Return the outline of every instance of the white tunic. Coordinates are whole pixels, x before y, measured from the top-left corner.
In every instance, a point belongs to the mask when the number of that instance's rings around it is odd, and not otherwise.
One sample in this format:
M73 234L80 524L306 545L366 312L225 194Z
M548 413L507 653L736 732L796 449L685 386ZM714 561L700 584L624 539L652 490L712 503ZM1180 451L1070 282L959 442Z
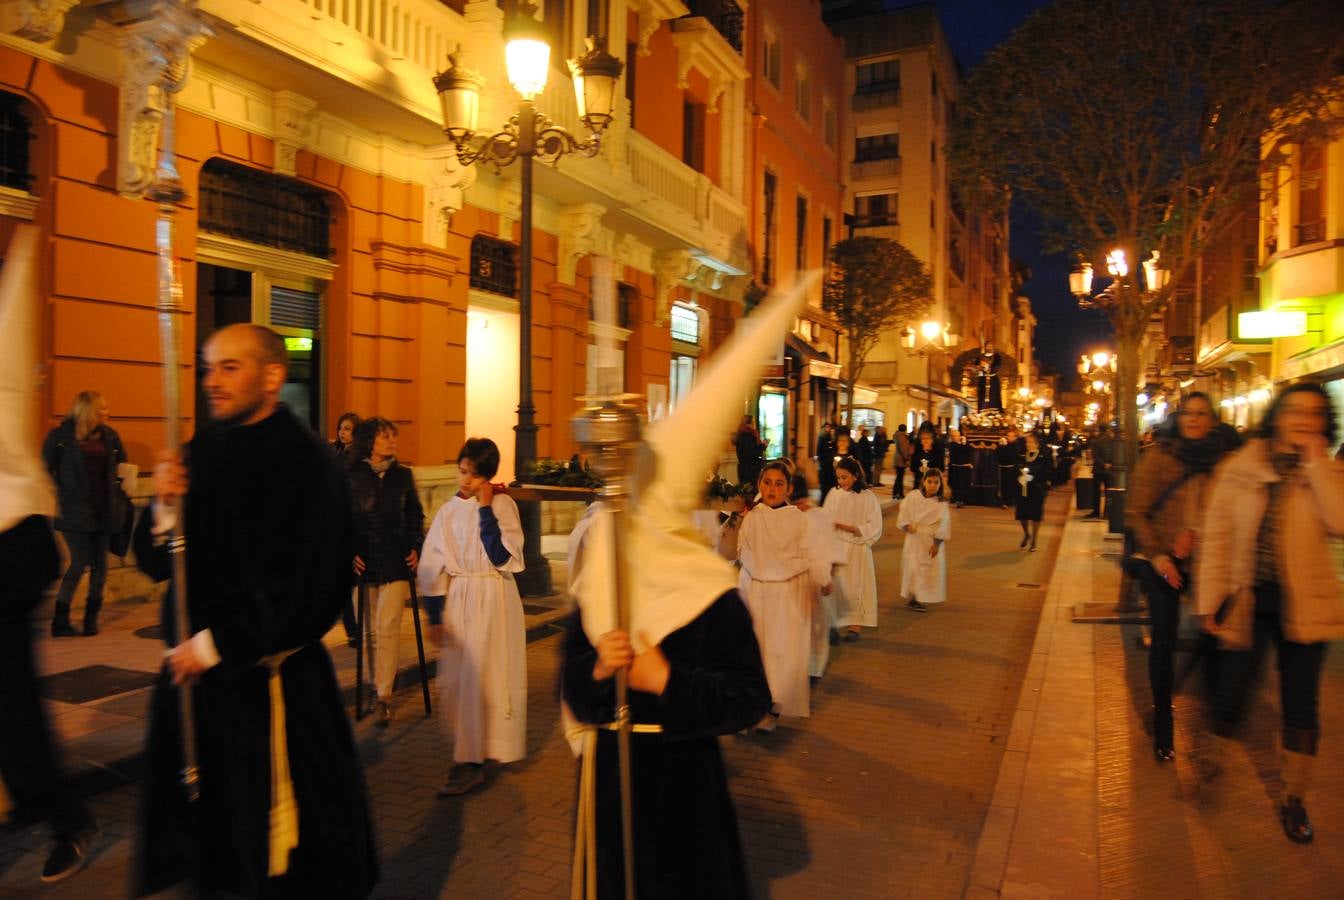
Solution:
M858 493L842 489L828 491L823 508L832 523L853 525L858 529L859 535L833 528L834 535L844 548L844 562L836 572L835 582L839 590L835 599L837 628L852 625L877 627L877 586L871 547L882 535L882 518L880 504L876 495L869 490Z
M902 573L901 596L907 599L912 597L925 604L943 603L946 599L946 549L941 549L936 557L930 557L930 552L935 540L946 541L950 535L950 521L949 504L943 500L926 497L922 491L911 491L900 504L897 526L914 525L914 531L906 533L902 555Z
M825 595L821 593L820 586L816 586L812 611L809 674L814 677L820 677L824 672L829 660L830 647L829 632L836 625L835 588ZM804 511L813 524L818 541L828 549L831 566L842 564L847 558L845 547L835 537L836 533L830 519L820 506L812 506Z
M815 592L830 581L832 554L823 532L819 534L816 520L792 505L775 509L759 504L744 517L738 539L738 557L742 566L740 588L751 614L772 698L784 716L806 716L810 713L808 676L811 639L811 613Z
M500 527L502 543L511 556L501 567L490 563L480 536L480 506L477 499L455 496L441 507L427 533L416 580L423 596L447 595L444 620L447 634L440 658L441 710L444 722L454 736L454 761L478 763L490 758L505 763L523 758L526 747L526 638L522 603L512 574L523 570L523 534L515 501L505 494L495 494L491 506Z

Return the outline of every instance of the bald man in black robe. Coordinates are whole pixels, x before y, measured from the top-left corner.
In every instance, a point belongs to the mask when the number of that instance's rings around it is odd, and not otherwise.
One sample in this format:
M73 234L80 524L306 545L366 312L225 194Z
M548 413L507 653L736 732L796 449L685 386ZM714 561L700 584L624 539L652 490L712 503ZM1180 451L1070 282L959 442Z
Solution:
M353 542L342 476L319 439L277 400L288 370L281 338L261 326L238 324L215 333L205 345L203 384L212 420L190 442L183 461L165 457L155 471L155 532L161 534L180 501L185 512L190 639L170 650L154 693L132 893L141 897L190 880L204 896L357 898L366 896L377 881L378 871L363 775L330 657L321 642L349 599ZM175 684L194 690L201 797L193 809L180 788L181 732ZM145 572L162 581L171 575L167 555L145 528L138 536L138 557ZM164 634L173 635L171 603L165 599Z

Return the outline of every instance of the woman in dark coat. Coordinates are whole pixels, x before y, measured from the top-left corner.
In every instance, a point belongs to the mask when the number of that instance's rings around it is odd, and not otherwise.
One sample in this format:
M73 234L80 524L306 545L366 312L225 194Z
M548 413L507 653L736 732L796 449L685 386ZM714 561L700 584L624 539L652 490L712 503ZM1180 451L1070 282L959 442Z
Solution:
M76 396L70 415L47 435L43 448L43 460L57 487L59 510L54 525L62 534L70 554L70 564L59 586L51 629L53 638L76 635L69 616L75 589L86 568L91 572L83 624L84 635L98 634L97 616L102 604L111 534L120 529L126 514L126 498L119 485L118 466L128 459L118 434L107 423L107 402L98 391L84 391Z
M1027 547L1033 552L1037 549L1037 538L1050 485L1051 466L1047 454L1042 451L1040 438L1036 432L1026 434L1026 447L1018 466L1018 480L1019 490L1016 500L1015 518L1022 526L1023 536L1018 548Z
M352 448L354 440L355 430L362 420L357 413L349 411L342 414L338 420L335 439L330 444L331 448L343 465L348 464L351 460L348 454Z
M1020 491L1017 482L1018 470L1021 454L1019 442L1015 434L1010 434L1011 439L1003 438L995 452L999 473L1000 488L999 495L1001 508L1005 508L1014 503Z
M922 483L924 474L929 470L936 469L942 471L946 469L945 447L937 438L933 425L925 421L920 427L917 433L914 449L909 464L916 487Z

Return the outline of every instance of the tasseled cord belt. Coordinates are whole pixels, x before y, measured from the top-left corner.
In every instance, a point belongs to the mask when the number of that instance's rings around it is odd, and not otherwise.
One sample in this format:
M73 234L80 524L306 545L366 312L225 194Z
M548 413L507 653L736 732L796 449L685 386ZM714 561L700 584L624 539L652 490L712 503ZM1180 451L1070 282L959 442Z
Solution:
M598 725L581 725L567 733L566 738L580 737L581 741L581 767L571 883L571 900L595 900L597 887L596 834L596 755L598 730L618 731L619 726L614 722ZM664 732L660 724L636 724L631 725L632 734L654 734Z
M302 647L262 658L259 664L267 668L270 705L270 726L271 786L268 831L268 878L284 875L289 869L290 852L297 847L299 840L299 819L289 764L287 743L286 710L280 666Z

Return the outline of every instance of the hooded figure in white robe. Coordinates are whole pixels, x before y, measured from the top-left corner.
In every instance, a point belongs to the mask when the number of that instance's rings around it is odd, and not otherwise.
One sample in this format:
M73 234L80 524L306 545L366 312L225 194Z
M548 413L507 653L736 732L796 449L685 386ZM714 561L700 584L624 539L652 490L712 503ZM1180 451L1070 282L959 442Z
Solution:
M908 600L913 598L926 605L942 603L946 600L946 551L940 549L936 555L931 555L935 544L947 541L950 535L950 519L949 504L939 496L927 497L921 485L919 490L912 491L902 500L899 510L897 524L905 533L902 561L901 597Z

